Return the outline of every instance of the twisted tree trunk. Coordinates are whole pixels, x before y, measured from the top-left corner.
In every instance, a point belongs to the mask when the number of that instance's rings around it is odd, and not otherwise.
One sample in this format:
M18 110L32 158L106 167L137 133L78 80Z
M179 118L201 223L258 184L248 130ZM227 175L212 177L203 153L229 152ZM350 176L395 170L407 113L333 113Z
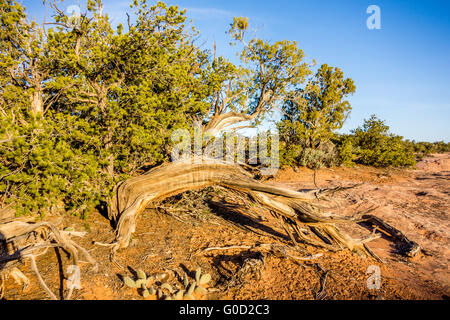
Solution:
M157 167L146 174L126 180L116 187L113 198L109 207L109 218L116 222L116 241L112 253L129 245L130 238L136 227L136 219L143 210L167 198L188 191L200 190L212 186L219 186L232 190L247 194L252 201L269 209L271 213L283 223L286 231L294 243L298 241L311 245L332 250L347 248L366 256L375 256L371 250L366 246L367 242L379 236L359 241L354 240L348 235L338 229L337 225L341 223L356 223L361 217L345 218L332 216L325 214L311 202L319 197L324 198L329 192L337 190L310 192L299 192L262 183L254 179L252 175L239 166L215 160L203 160L197 163L191 159L187 159ZM305 228L313 233L304 232Z

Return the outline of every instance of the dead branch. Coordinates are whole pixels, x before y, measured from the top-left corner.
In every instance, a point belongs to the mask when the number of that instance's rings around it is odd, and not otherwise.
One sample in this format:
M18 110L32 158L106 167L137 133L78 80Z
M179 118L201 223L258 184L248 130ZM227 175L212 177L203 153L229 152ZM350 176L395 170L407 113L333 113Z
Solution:
M116 241L112 251L112 258L119 249L128 247L131 235L135 231L137 218L147 207L151 207L169 197L189 191L201 190L213 186L217 186L245 194L256 204L265 207L280 221L293 243L298 242L334 251L346 248L365 256L374 256L372 251L367 249L366 243L369 239L359 242L340 230L337 225L341 223L355 223L360 217L346 218L324 213L314 202L317 198L322 199L336 192L347 189L341 188L308 192L299 192L263 183L254 179L252 174L246 171L240 166L212 159L186 159L158 167L141 176L134 177L119 184L115 189L113 198L109 206L109 218L116 222ZM304 229L314 231L309 234L305 233Z
M57 300L56 296L47 286L38 269L36 262L36 258L46 253L49 248L61 248L69 253L72 265L78 266L78 261L79 253L83 254L96 270L97 264L87 251L70 238L70 233L63 232L57 229L56 224L45 222L35 223L14 218L6 218L8 215L3 212L0 216L4 218L0 225L0 243L2 246L0 249L0 275L3 280L8 275L14 276L14 272L19 264L25 259L29 259L31 264L31 268L34 272L41 286L52 299ZM70 298L72 291L71 289L67 298Z
M399 250L401 254L409 257L413 257L417 255L421 251L421 247L415 242L410 240L399 230L393 227L384 221L377 217L372 215L363 215L362 220L370 224L374 227L374 231L378 230L391 237L400 243Z
M29 255L28 258L30 259L31 265L32 270L34 271L37 277L39 282L43 288L45 290L52 300L58 300L56 296L53 293L48 287L40 274L36 264L35 258L33 255Z

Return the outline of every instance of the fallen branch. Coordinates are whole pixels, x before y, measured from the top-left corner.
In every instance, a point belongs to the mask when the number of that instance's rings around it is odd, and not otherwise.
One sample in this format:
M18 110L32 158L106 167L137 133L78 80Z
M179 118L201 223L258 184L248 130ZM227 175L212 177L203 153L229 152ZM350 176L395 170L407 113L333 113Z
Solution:
M257 180L240 166L216 160L204 159L187 159L171 163L156 168L143 175L132 178L121 183L115 188L113 198L109 205L109 216L116 224L116 241L111 253L112 259L117 250L128 247L131 236L135 231L137 217L148 207L154 207L158 203L172 196L186 192L200 190L213 186L217 186L247 195L252 202L267 209L280 221L293 242L298 241L305 244L336 251L345 248L356 252L364 256L373 256L372 252L368 250L365 242L361 243L353 239L336 226L341 223L355 223L360 217L345 218L323 213L319 206L312 204L317 198L322 199L336 192L348 189L341 187L335 189L306 192L299 192L263 183ZM309 235L302 231L306 229L314 231Z
M56 296L47 286L38 269L36 262L36 258L46 253L49 248L61 248L70 254L71 265L78 266L78 259L79 253L83 254L89 262L94 266L94 271L97 267L96 262L85 249L69 238L69 234L58 230L54 224L46 222L35 223L17 220L4 220L0 225L0 244L4 244L4 248L0 252L0 275L3 279L7 275L12 273L17 267L20 262L28 258L31 263L31 268L34 272L41 286L52 299L57 300ZM12 252L8 250L8 246L15 248ZM70 298L72 291L71 289L67 298Z
M45 290L52 300L58 300L58 299L48 287L40 274L36 264L35 258L33 255L29 255L28 257L31 263L31 267L32 269L35 273L37 277L39 282L43 288Z
M401 244L398 247L400 254L405 255L409 257L413 257L417 255L421 251L421 247L415 242L410 240L399 230L395 228L379 218L375 216L371 215L364 215L361 220L371 224L375 229L373 230L378 230L389 236L393 238Z
M327 295L326 291L326 287L327 279L329 271L327 270L325 270L318 264L315 265L322 271L323 275L321 276L320 287L319 291L315 294L315 299L318 300L324 300Z

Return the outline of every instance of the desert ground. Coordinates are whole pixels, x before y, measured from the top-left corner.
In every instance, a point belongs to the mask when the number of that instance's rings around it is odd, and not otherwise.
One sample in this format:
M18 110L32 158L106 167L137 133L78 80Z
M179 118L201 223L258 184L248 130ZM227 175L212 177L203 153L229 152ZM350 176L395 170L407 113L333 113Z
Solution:
M450 221L450 153L424 158L415 169L378 169L365 167L321 169L316 172L316 185L323 188L364 183L358 187L336 194L328 205L333 213L345 216L376 207L372 213L403 232L410 239L418 243L423 250L415 258L407 258L398 254L393 239L386 235L368 244L385 263L361 257L350 251L326 252L318 248L302 247L301 252L309 259L295 260L281 253L262 250L264 244L290 245L290 241L281 227L265 212L245 205L245 200L222 196L220 188L178 196L166 201L161 207L182 209L171 211L149 209L140 218L130 248L117 252L117 265L109 261L109 248L100 244L112 242L114 233L109 221L99 212L94 212L85 221L72 217L65 218L61 227L87 233L76 240L95 258L99 265L95 272L88 263L81 263L81 289L73 292L72 299L119 300L144 299L137 290L123 285L123 276L133 277L137 270L142 270L154 280L155 287L166 281L173 288L183 289L183 275L193 278L198 268L212 276L207 295L193 295L198 299L268 299L272 300L323 299L448 299L450 295L449 250ZM65 296L67 256L62 250L48 250L38 261L38 268L51 290L61 297ZM31 280L27 288L17 285L12 277L5 280L4 299L48 299L30 268L29 262L25 261L20 270ZM281 170L269 183L285 186L295 190L314 189L314 171L305 168ZM378 266L381 271L381 285L379 289L369 289L367 283L369 266ZM373 232L368 226L358 225L347 230L354 238L361 238ZM157 295L151 295L145 299L157 300Z

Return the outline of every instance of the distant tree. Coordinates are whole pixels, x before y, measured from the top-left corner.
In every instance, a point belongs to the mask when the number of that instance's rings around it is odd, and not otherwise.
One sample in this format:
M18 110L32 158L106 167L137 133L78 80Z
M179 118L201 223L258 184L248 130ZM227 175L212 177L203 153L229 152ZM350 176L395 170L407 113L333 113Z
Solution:
M351 109L351 105L346 99L347 96L355 92L355 86L353 80L349 78L344 78L343 72L338 68L333 68L325 64L319 68L316 74L312 77L304 88L300 88L293 94L288 97L283 106L283 119L278 125L282 139L289 145L300 145L305 148L317 149L323 143L329 140L334 134L334 132L342 127L347 116Z
M49 102L45 99L46 83L50 80L54 64L53 53L56 49L52 44L47 41L47 37L44 25L39 25L37 22L28 20L24 10L24 7L14 0L0 0L0 62L2 101L0 101L3 105L13 105L17 107L21 106L34 115L43 114L46 103Z
M246 123L245 126L254 126L284 101L286 97L292 95L295 88L302 84L310 72L309 65L303 61L304 54L296 42L286 41L278 41L272 44L260 39L251 39L248 43L245 39L249 23L247 18L237 17L233 22L229 31L234 45L239 44L243 46L240 56L241 66L236 68L222 57L214 57L210 69L209 99L211 107L208 117L204 119L204 131L212 134L240 123Z
M352 135L344 136L342 144L340 148L341 152L342 162L346 164L354 162L360 164L378 167L387 167L391 166L396 167L412 166L415 165L415 156L413 151L403 139L403 137L389 133L389 126L386 125L385 122L372 115L369 119L365 120L363 126L352 131Z

